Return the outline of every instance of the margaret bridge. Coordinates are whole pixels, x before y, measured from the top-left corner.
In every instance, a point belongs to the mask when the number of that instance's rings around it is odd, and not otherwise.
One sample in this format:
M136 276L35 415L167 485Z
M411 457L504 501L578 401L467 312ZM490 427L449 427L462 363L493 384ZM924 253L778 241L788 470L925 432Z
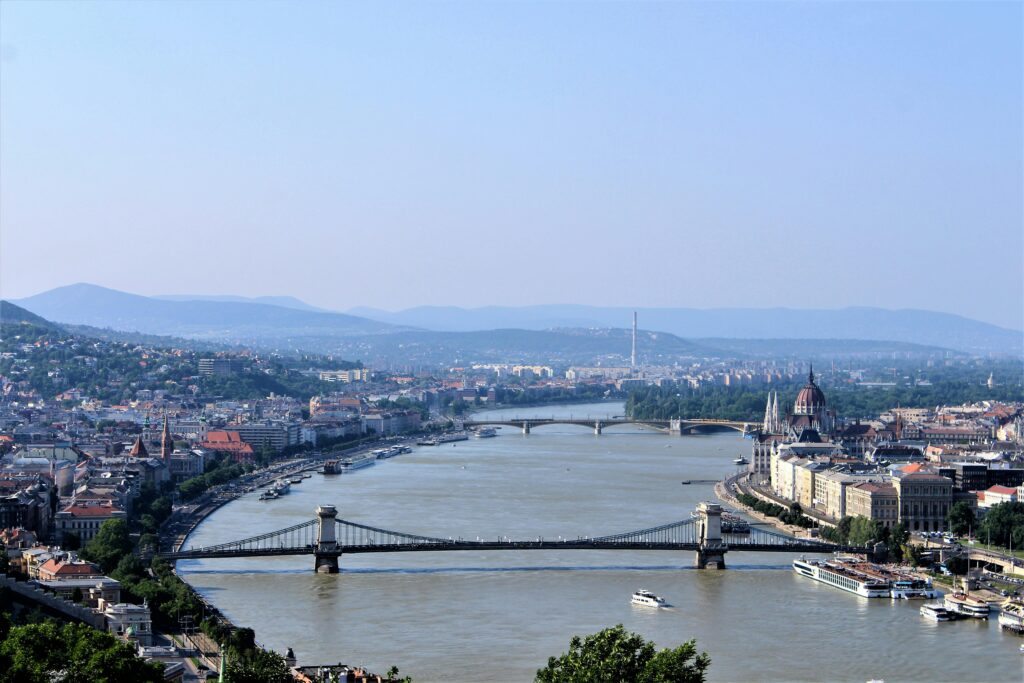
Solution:
M314 555L314 569L319 572L337 573L342 555L363 553L424 552L499 550L620 550L691 551L696 553L695 567L725 569L725 553L733 551L828 553L837 551L866 552L865 548L837 545L810 539L799 538L751 526L744 533L732 532L727 525L723 531L721 506L715 503L700 503L695 518L645 529L605 536L552 540L541 538L522 540L501 537L490 540L469 540L423 536L378 528L338 519L335 506L322 505L317 508L317 518L283 529L236 541L203 547L193 547L158 553L159 557L169 560L307 555Z
M548 425L576 425L593 429L594 434L600 435L605 428L622 425L637 425L655 428L670 434L682 435L721 429L731 429L747 434L759 429L761 425L751 422L694 418L652 419L617 418L569 417L548 418L526 417L515 417L507 419L470 419L462 422L463 428L472 429L488 426L507 426L521 429L523 434L529 434L535 428Z

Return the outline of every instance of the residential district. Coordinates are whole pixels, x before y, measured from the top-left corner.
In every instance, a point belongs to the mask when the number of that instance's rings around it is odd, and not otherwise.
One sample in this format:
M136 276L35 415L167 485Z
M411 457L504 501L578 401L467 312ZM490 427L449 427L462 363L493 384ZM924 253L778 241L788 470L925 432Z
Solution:
M1024 545L1024 525L1010 514L1005 524L985 523L1024 498L1024 403L983 399L961 405L893 406L873 416L845 417L830 405L814 371L798 361L729 361L710 359L639 369L635 361L589 367L503 364L376 370L322 358L296 362L250 353L210 353L90 339L25 334L5 337L0 367L0 542L4 545L3 608L22 622L48 616L106 631L135 648L140 658L161 663L165 680L192 680L225 668L259 646L243 625L232 624L176 577L168 564L150 559L155 549L179 543L203 516L242 491L375 448L383 438L460 429L459 419L472 409L560 401L627 400L627 409L639 417L675 417L671 415L640 415L645 397L741 387L766 401L762 415L750 416L751 457L720 488L722 500L795 531L847 542L866 519L898 559L945 569L964 556L975 589L993 588L992 598L1012 598L1018 567L1011 550ZM290 652L284 662L296 680L386 680L355 665L298 665ZM849 366L840 373L846 385L871 384L869 372ZM997 382L991 377L977 391L995 390Z

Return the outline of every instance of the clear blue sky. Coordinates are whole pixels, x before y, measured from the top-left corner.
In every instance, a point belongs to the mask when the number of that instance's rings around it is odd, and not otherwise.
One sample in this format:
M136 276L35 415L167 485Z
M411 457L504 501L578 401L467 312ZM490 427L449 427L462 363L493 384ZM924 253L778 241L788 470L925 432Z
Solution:
M325 307L565 303L665 306L913 307L955 312L1017 329L1024 325L1024 200L1022 196L1022 3L571 3L11 2L0 2L0 294L11 299L80 280L140 293L291 294Z

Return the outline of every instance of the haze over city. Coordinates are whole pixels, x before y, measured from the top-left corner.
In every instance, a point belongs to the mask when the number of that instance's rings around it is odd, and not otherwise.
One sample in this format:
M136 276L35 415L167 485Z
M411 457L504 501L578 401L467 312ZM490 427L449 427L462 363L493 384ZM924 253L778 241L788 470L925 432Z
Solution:
M0 7L0 291L11 300L82 280L139 294L293 295L323 308L570 303L631 306L831 308L860 305L947 311L1017 330L1024 326L1022 259L1022 11L1020 3L365 4L195 3L4 3Z

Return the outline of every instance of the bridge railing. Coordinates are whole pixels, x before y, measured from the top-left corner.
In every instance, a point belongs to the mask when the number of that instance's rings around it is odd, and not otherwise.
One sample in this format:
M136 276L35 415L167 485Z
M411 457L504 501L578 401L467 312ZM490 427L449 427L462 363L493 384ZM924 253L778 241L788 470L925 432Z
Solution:
M210 546L191 547L183 550L187 552L214 552L230 550L254 550L287 547L303 547L315 545L317 538L318 519L313 519L293 526L244 539Z

